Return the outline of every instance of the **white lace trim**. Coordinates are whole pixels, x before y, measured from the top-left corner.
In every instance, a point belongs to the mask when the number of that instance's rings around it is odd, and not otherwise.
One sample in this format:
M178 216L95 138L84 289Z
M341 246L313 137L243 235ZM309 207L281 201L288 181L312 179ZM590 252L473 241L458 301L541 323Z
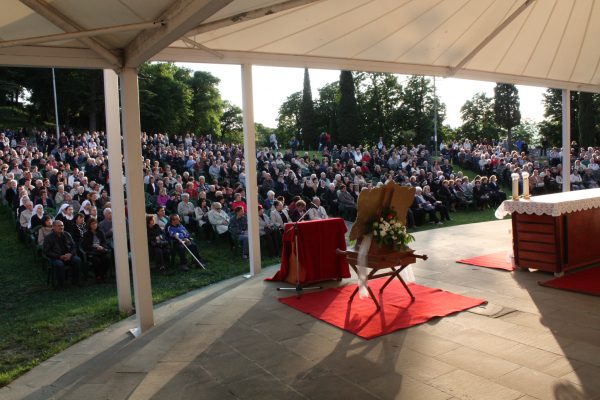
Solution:
M578 191L559 193L532 197L528 200L520 199L519 201L507 200L502 203L498 208L495 213L496 218L501 219L505 216L515 212L522 214L529 214L558 216L568 213L596 208L600 208L600 189L588 189Z

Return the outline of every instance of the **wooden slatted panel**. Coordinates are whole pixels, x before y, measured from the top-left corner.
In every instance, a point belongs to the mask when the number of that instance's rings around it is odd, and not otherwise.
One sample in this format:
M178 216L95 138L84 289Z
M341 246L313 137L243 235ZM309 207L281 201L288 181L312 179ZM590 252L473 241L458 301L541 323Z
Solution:
M539 261L552 263L556 262L556 255L551 253L542 253L538 252L526 251L521 249L520 248L519 253L520 260L537 260Z
M541 243L545 243L554 244L555 242L555 238L553 234L528 233L526 232L520 232L519 231L518 236L519 241L529 241Z
M554 224L554 217L546 215L540 215L518 214L518 222L530 222L540 224L540 223L547 224Z
M522 268L532 268L541 270L545 271L554 272L556 271L556 264L554 263L542 262L543 261L525 259L521 259L518 265Z
M537 242L519 241L518 246L519 250L526 250L540 252L555 254L557 250L554 244L543 243Z
M519 232L532 232L543 233L554 234L555 230L555 229L554 225L546 224L523 223L519 223L518 228Z

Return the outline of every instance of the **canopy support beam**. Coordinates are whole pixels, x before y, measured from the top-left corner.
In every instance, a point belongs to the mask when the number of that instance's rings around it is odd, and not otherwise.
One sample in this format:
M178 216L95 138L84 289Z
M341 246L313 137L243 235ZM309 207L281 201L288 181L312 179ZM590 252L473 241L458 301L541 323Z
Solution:
M105 110L109 171L110 199L112 215L113 246L119 311L127 315L133 312L130 282L126 227L126 219L123 188L123 180L120 113L119 99L118 76L113 70L103 69L104 77Z
M166 11L161 17L169 21L166 25L158 29L150 31L143 31L130 42L125 49L125 65L128 67L136 67L145 62L157 53L182 37L200 22L205 20L232 2L234 0L194 0L190 2L175 1L173 6Z
M83 31L84 29L59 11L44 1L38 0L19 0L24 4L43 17L58 27L67 32L72 32ZM77 39L106 60L117 69L121 67L122 63L120 57L118 57L96 40L92 38L84 37Z
M259 18L302 6L321 1L324 0L290 0L285 2L244 12L233 16L210 22L200 25L186 34L186 36L193 36L225 27L247 21Z
M486 46L500 33L515 19L536 0L525 0L525 2L518 8L507 18L499 25L481 42L466 56L455 66L450 69L450 76L452 76L474 57Z
M562 191L566 192L570 191L571 181L570 183L571 165L570 153L571 151L571 123L570 90L564 88L562 91L562 161Z
M244 146L246 199L248 212L248 235L250 274L252 277L261 272L261 262L260 241L258 215L258 195L256 161L256 136L254 118L253 103L252 64L244 64L241 66L242 82L242 95Z
M152 29L157 28L163 25L164 21L157 21L153 22L149 22L129 24L113 26L81 31L25 38L5 41L0 42L0 48L19 46L53 42L66 40L77 39L121 32L143 29Z
M131 331L134 336L138 336L151 328L154 324L152 296L145 214L145 197L143 183L143 170L138 81L137 70L132 68L123 68L120 73L121 85L121 96L126 179L129 238L131 254L137 323L137 328Z
M185 43L197 49L204 51L221 59L224 57L220 52L216 51L205 46L191 39L186 37L182 37L181 40Z

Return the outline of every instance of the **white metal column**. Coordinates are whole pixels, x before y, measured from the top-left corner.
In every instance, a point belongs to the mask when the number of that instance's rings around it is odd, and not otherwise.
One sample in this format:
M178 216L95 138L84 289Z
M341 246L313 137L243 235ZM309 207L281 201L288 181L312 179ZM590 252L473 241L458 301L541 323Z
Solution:
M570 191L570 166L571 162L570 158L571 142L571 133L570 102L570 90L564 88L562 91L562 161L562 191L566 192Z
M126 234L126 222L123 187L123 180L120 115L118 81L118 76L113 70L105 69L104 74L105 113L109 168L109 177L111 208L112 212L113 242L119 311L129 315L133 310L132 303Z
M248 208L249 261L250 263L250 274L253 276L261 272L260 238L259 234L258 213L258 194L256 164L256 136L254 120L253 105L252 65L248 64L241 65L242 83L243 107L244 156L245 160L246 186L246 200Z
M123 68L120 73L121 83L121 98L123 125L124 156L126 179L129 238L131 253L137 322L137 329L131 332L136 336L150 329L154 324L148 249L145 216L145 202L143 182L143 171L139 101L138 80L137 70L133 68Z

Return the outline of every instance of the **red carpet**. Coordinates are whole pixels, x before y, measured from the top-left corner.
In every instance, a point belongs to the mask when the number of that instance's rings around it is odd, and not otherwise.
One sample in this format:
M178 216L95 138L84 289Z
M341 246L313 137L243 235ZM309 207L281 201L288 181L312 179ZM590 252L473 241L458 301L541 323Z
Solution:
M479 256L467 259L458 260L457 262L460 263L483 267L496 269L500 269L510 271L514 270L512 263L506 260L507 251L495 253Z
M540 285L554 288L588 294L600 296L600 267L596 267L577 272L544 282L540 282Z
M348 303L350 296L356 287L356 284L335 288L330 288L323 291L278 299L283 303L365 339L370 339L425 322L432 318L444 316L483 304L485 300L471 298L415 284L409 284L416 299L411 304L411 299L398 280L394 280L386 288L383 293L378 299L381 305L381 310L377 311L373 301L368 298L361 299L357 294L352 303ZM379 296L379 288L386 282L384 278L369 281L370 288Z

